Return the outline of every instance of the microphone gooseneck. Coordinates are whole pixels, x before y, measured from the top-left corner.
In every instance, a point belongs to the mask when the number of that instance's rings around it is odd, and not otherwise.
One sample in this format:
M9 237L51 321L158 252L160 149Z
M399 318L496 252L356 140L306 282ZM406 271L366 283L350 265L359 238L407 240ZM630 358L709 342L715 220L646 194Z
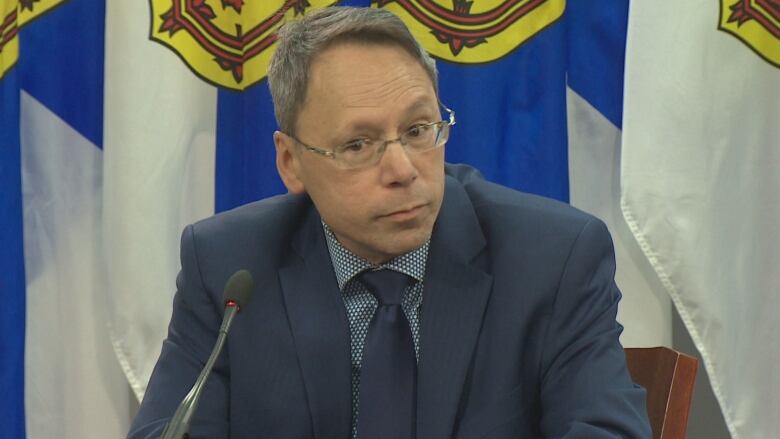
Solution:
M217 340L210 356L192 388L182 401L163 431L161 439L188 439L191 419L196 411L201 393L225 342L234 317L249 300L254 286L253 278L247 270L238 270L227 280L223 295L225 307L222 321Z

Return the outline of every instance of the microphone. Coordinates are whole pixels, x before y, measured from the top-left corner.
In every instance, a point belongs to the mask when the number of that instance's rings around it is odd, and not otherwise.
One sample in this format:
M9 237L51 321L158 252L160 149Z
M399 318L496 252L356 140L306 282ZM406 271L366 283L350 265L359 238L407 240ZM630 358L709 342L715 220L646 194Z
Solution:
M190 439L189 432L190 422L197 408L201 393L213 367L223 347L234 317L249 300L254 285L254 281L250 273L246 270L239 270L228 279L223 294L225 308L222 322L217 340L210 356L195 383L178 407L174 415L168 423L162 433L161 439Z

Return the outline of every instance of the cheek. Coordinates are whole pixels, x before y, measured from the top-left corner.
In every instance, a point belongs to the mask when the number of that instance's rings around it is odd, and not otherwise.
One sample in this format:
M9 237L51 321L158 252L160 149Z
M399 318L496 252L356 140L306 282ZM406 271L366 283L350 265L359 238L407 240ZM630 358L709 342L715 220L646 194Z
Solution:
M359 185L353 186L345 186L341 187L339 193L334 195L338 196L339 211L334 213L342 217L346 222L355 223L364 223L371 215L373 206L371 204L372 198L369 187Z
M332 179L317 181L311 181L307 190L315 205L325 221L332 226L351 224L365 226L364 222L370 217L371 210L369 201L371 198L368 186L348 179L342 180Z
M418 164L418 168L423 180L427 183L428 187L435 195L439 196L443 193L445 176L444 171L443 149L433 151L436 153L430 157L426 157L426 160Z
M424 175L427 180L434 181L437 179L443 178L444 170L444 146L427 152L421 153L414 158L414 165L422 175Z

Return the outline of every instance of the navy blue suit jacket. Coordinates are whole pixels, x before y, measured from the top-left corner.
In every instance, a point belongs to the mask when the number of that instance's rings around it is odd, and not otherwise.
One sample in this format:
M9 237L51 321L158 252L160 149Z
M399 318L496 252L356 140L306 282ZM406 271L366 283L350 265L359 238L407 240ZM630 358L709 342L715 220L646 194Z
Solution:
M646 414L644 390L631 382L618 336L622 329L615 319L620 294L613 280L615 269L612 242L603 222L564 204L520 193L486 182L471 168L448 165L443 205L433 231L424 285L421 323L418 394L418 438L643 438L651 436ZM348 323L317 211L305 195L283 195L238 208L187 227L182 236L181 263L169 332L129 438L158 437L164 425L195 380L215 342L223 310L222 291L227 279L238 269L248 269L257 281L252 300L236 318L228 343L206 387L191 432L197 438L350 438L351 421L351 374Z

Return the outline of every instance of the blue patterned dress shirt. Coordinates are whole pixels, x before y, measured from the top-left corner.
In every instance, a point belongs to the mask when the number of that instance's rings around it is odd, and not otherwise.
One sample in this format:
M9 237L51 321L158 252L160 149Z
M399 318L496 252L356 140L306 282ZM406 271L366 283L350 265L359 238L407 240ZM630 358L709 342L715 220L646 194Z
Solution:
M339 288L342 294L350 329L352 393L352 437L356 438L359 401L360 373L364 344L370 322L378 305L378 301L356 277L365 270L389 269L406 274L415 280L403 291L402 308L409 323L418 363L420 354L419 343L419 334L424 275L430 241L413 251L396 257L377 266L358 256L343 247L328 226L323 222L326 240Z

